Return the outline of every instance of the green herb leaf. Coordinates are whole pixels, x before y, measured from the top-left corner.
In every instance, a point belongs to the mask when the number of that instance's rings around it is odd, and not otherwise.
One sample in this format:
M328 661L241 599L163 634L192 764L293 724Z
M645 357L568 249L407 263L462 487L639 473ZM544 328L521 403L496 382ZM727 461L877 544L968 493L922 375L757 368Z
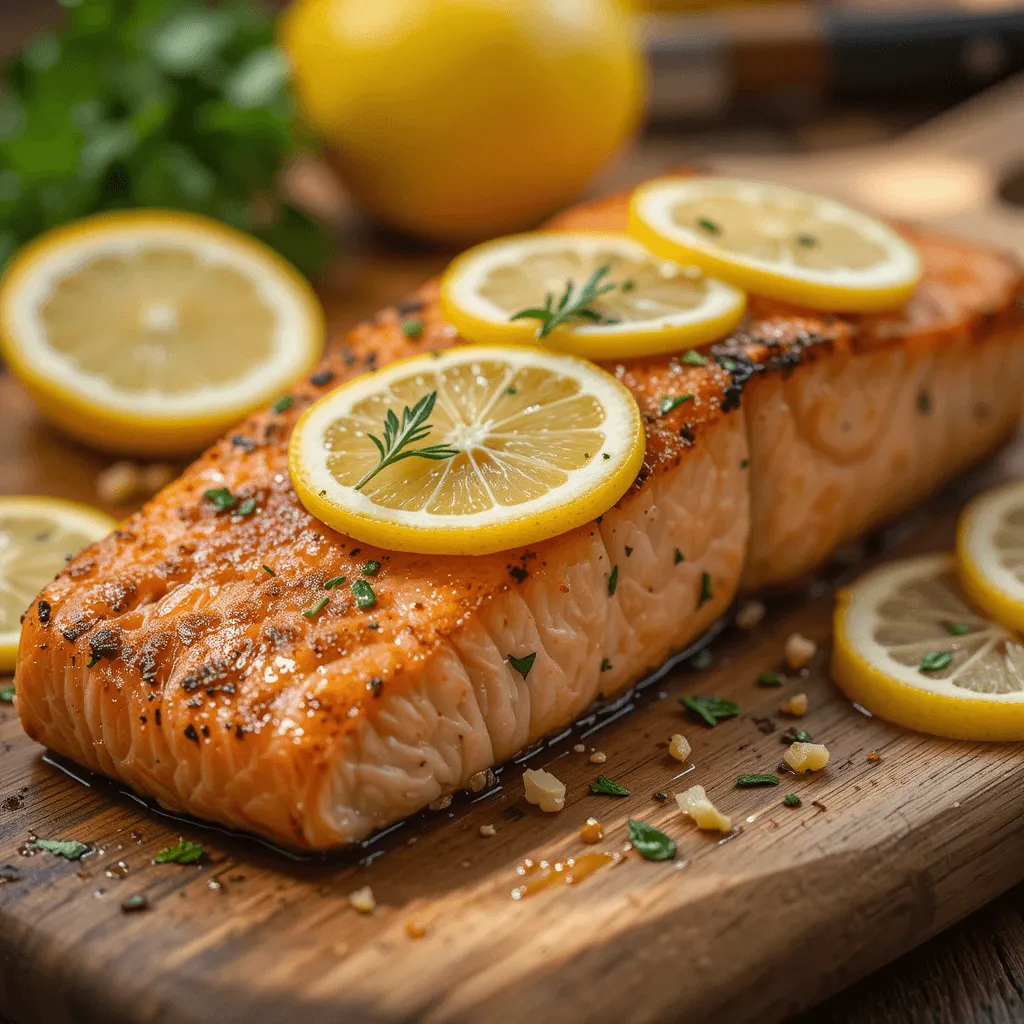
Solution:
M667 415L682 404L692 400L694 396L686 392L685 394L673 396L663 396L660 401L659 411L662 416Z
M326 607L329 602L330 598L325 595L320 598L310 607L302 611L302 615L308 619L312 620Z
M682 364L694 366L706 366L708 361L706 357L694 349L689 349L678 359Z
M919 664L919 670L922 672L938 672L948 667L952 661L952 653L949 651L932 651L924 654Z
M140 912L149 909L149 904L145 895L140 893L129 896L121 903L121 910L126 913Z
M15 686L10 684L0 687L0 704L12 704L15 696Z
M780 779L775 774L769 773L755 773L751 774L742 774L737 777L737 787L742 788L749 788L778 785Z
M781 673L775 672L766 672L759 676L757 681L759 686L766 687L781 687L784 683L784 679Z
M257 506L257 500L253 497L249 497L241 502L234 513L239 516L245 516L254 512Z
M599 669L603 672L606 671L611 670L613 666L609 659L603 658Z
M401 330L404 336L412 340L419 339L423 333L424 329L424 321L420 320L404 320L401 324Z
M590 793L596 795L607 795L617 797L624 797L629 796L629 790L620 784L611 779L607 776L602 774L590 784Z
M209 489L204 492L204 498L209 501L222 511L234 508L238 504L239 499L231 494L230 490L226 488L218 488L214 489Z
M645 822L634 819L628 819L629 839L634 848L646 859L654 861L661 861L674 859L676 852L676 845L667 835L655 827Z
M41 849L57 856L70 860L79 860L92 850L90 845L76 841L68 841L37 839L31 844L36 848Z
M262 568L268 575L273 577L277 575L275 571L267 565L263 565Z
M686 696L678 698L679 702L688 710L705 722L709 726L714 727L719 720L736 716L740 714L741 708L733 702L713 696Z
M613 596L616 592L618 579L618 567L616 564L613 568L608 578L608 584L607 582L609 596Z
M86 669L90 669L94 667L99 663L100 659L99 655L92 654L86 664Z
M285 394L275 401L272 406L273 411L277 413L283 413L292 407L295 400L293 395Z
M419 457L431 460L443 460L459 455L459 450L447 444L438 444L407 450L408 446L425 438L432 428L427 421L436 403L437 391L432 391L419 400L412 408L404 406L401 423L392 409L388 409L385 419L383 442L373 434L367 435L379 452L380 460L355 486L355 490L360 490L383 469L406 458Z
M815 236L808 234L801 234L796 237L797 244L803 247L813 247L818 244L818 240Z
M801 806L802 802L801 798L798 795L791 793L785 796L783 800L783 804L788 807L797 807Z
M631 279L625 279L620 286L620 287L623 292L629 292L633 291L636 287L636 282Z
M154 864L162 864L173 863L186 865L198 862L205 854L205 850L202 845L180 838L175 846L166 848L158 853L153 859Z
M509 320L528 319L540 320L537 336L541 340L557 328L574 320L584 320L592 322L608 322L591 304L602 295L614 289L616 285L609 283L601 284L602 278L609 273L610 267L606 265L596 270L576 294L574 282L569 280L561 297L556 304L553 293L547 294L544 308L529 308L521 310L511 316Z
M674 552L674 564L676 565L680 564L685 561L684 556L679 548L676 548Z
M718 224L706 218L699 218L697 222L698 226L704 231L710 234L716 235L721 233L721 229Z
M376 594L369 583L361 579L353 582L351 588L358 607L365 610L374 606L377 602Z
M508 655L508 660L512 668L519 673L525 681L533 666L537 656L536 651L527 655L520 657L516 657L512 655Z
M377 575L381 567L381 563L376 560L371 560L366 562L361 571L363 575L371 577Z
M932 400L931 393L927 390L922 389L919 393L916 400L917 411L924 415L930 413L932 406Z
M966 635L971 632L971 628L968 624L949 622L946 625L947 630L951 635L958 636Z
M331 590L336 587L345 583L347 578L346 576L340 575L327 580L324 584L324 589Z
M711 578L709 573L703 572L701 578L701 585L698 603L698 608L712 598Z

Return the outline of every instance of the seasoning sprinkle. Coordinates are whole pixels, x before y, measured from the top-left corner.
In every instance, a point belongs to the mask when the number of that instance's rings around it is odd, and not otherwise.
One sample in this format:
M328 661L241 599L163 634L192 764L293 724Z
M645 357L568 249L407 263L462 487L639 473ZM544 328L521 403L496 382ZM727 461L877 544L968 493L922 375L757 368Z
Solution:
M128 913L144 911L149 909L149 905L147 899L144 894L138 893L126 898L121 904L121 908L123 912Z
M401 326L401 330L404 336L411 340L417 340L422 336L424 329L424 321L415 319L402 320Z
M676 565L681 564L684 560L684 556L680 549L676 548L674 552L674 564Z
M603 672L606 671L611 670L613 666L609 659L603 658L599 669Z
M235 512L236 515L241 516L245 516L254 512L257 506L257 500L253 497L249 497L240 503Z
M608 592L609 596L613 596L616 592L618 577L618 566L614 566L608 578Z
M518 658L512 655L508 655L508 660L512 668L519 673L525 681L534 664L537 654L534 652Z
M783 804L788 807L797 807L801 806L802 802L801 798L798 795L791 793L785 796L783 800Z
M303 616L311 620L317 616L327 605L331 599L325 595L320 598L310 607L302 611Z
M704 231L710 234L717 235L721 233L721 229L718 224L707 218L702 217L697 220L698 226Z
M808 234L801 234L796 237L797 244L805 248L813 247L818 244L818 240L815 236Z
M781 687L784 683L784 679L780 672L767 672L761 674L757 680L758 685L764 687Z
M701 585L698 603L698 608L708 601L712 598L711 581L710 573L703 572L701 578Z
M266 565L262 566L263 571L267 573L269 576L274 577L278 574L270 567Z
M706 357L702 355L694 349L689 349L680 358L680 362L686 365L697 366L706 366L708 361Z
M286 411L291 408L294 403L294 396L289 394L285 394L278 399L272 406L273 411L277 413L281 413Z
M946 628L949 634L956 636L968 635L971 631L971 626L962 623L948 622L946 624Z

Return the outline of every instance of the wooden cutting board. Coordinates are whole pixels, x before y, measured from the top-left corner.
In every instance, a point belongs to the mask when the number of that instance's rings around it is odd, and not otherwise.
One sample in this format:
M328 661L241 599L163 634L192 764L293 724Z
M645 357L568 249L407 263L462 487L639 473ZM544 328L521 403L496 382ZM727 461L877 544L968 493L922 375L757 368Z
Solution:
M501 770L493 788L419 817L341 857L296 860L256 842L162 815L99 779L67 776L23 736L12 708L0 704L0 1008L18 1024L151 1024L442 1021L754 1021L770 1024L824 997L893 958L1024 878L1024 829L1019 828L1024 764L1020 746L953 743L899 730L850 707L828 680L827 663L834 585L883 559L950 546L957 509L981 487L1024 471L1023 436L992 461L895 527L843 557L809 588L770 599L765 622L746 634L729 626L710 642L711 667L685 664ZM0 493L44 492L94 501L94 474L106 461L49 433L11 377L0 376ZM671 863L647 863L634 854L581 882L513 900L524 858L556 860L585 851L578 830L590 815L602 821L606 838L595 849L620 852L628 816L653 822L677 839L679 856ZM774 770L784 749L780 703L798 690L808 693L811 711L798 725L829 746L833 760L822 778L792 780L773 790L736 790L737 773ZM725 842L697 832L673 805L652 795L703 783L738 828ZM359 302L347 301L346 316L401 296L437 255L420 254L414 267L374 266L372 253L360 265L375 271ZM821 644L807 677L778 690L757 687L758 674L779 668L785 638L795 630ZM520 776L524 766L549 767L569 786L567 808L552 816L524 804ZM674 698L685 693L717 694L741 704L743 716L708 730L685 717ZM841 189L850 154L814 163L768 162L745 172L791 180L822 175ZM31 836L87 841L96 851L78 863L23 851ZM208 854L198 866L152 865L153 854L181 837L204 843ZM627 798L587 796L589 781L603 772L631 789ZM679 730L691 738L693 767L685 769L667 755L667 738ZM369 884L379 904L373 916L350 908L348 894ZM121 903L144 894L150 909L127 913ZM781 805L790 790L803 799L799 809ZM1005 132L992 128L993 149Z

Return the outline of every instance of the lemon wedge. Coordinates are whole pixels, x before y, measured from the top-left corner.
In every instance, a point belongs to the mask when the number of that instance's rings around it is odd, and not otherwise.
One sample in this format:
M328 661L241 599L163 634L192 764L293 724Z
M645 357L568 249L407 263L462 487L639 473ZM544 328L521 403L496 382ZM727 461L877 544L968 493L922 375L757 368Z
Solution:
M510 236L469 249L450 265L441 282L441 312L465 340L496 344L540 344L597 360L655 355L700 346L723 338L739 323L745 308L744 293L705 274L695 266L686 267L652 256L643 246L622 235L607 233L549 232Z
M0 286L0 346L11 366L46 415L69 434L107 450L135 454L180 454L201 449L246 413L267 402L315 363L323 347L323 312L311 288L289 264L256 240L211 220L194 215L147 211L102 214L47 233L16 255Z
M612 376L586 360L533 347L462 346L392 363L378 372L357 377L315 403L301 416L290 441L289 464L292 480L303 506L326 524L358 540L394 550L436 554L484 554L526 545L566 532L607 511L629 488L642 464L645 436L639 410L630 392Z
M848 697L877 715L911 729L957 739L990 740L1024 740L1024 644L1019 637L974 609L958 586L955 562L948 554L914 557L880 567L840 593L835 617L832 671L835 680Z
M65 564L67 557L76 555L87 545L103 537L115 527L116 521L99 511L74 502L44 497L0 497L0 672L9 672L15 667L20 631L20 618L38 593Z
M1024 481L1017 481L987 491L969 504L960 517L957 534L957 552L960 582L964 590L978 607L1009 628L1024 632Z
M630 233L658 256L682 263L691 263L750 292L812 308L834 311L866 311L896 308L908 300L923 272L919 256L910 245L886 225L836 201L776 185L728 179L695 177L660 179L639 188L630 200Z

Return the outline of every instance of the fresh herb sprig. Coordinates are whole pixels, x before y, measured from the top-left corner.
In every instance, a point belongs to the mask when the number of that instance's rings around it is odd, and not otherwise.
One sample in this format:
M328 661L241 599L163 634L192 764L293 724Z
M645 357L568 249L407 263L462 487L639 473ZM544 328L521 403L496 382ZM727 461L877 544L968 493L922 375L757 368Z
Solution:
M568 280L561 297L556 304L554 293L547 293L544 308L526 308L510 316L512 321L523 319L535 319L541 321L537 332L537 339L543 339L558 327L576 320L583 320L600 323L606 319L600 312L592 307L594 300L618 287L612 282L602 283L602 279L610 272L610 266L604 265L596 270L577 292L573 280Z
M444 443L417 448L408 447L426 438L432 428L427 421L433 410L437 399L437 391L432 391L419 400L412 408L404 406L400 422L393 409L388 409L385 419L383 441L373 434L367 435L379 452L380 462L355 485L355 490L360 490L381 471L387 467L409 457L418 457L430 460L444 460L460 454L460 450Z

